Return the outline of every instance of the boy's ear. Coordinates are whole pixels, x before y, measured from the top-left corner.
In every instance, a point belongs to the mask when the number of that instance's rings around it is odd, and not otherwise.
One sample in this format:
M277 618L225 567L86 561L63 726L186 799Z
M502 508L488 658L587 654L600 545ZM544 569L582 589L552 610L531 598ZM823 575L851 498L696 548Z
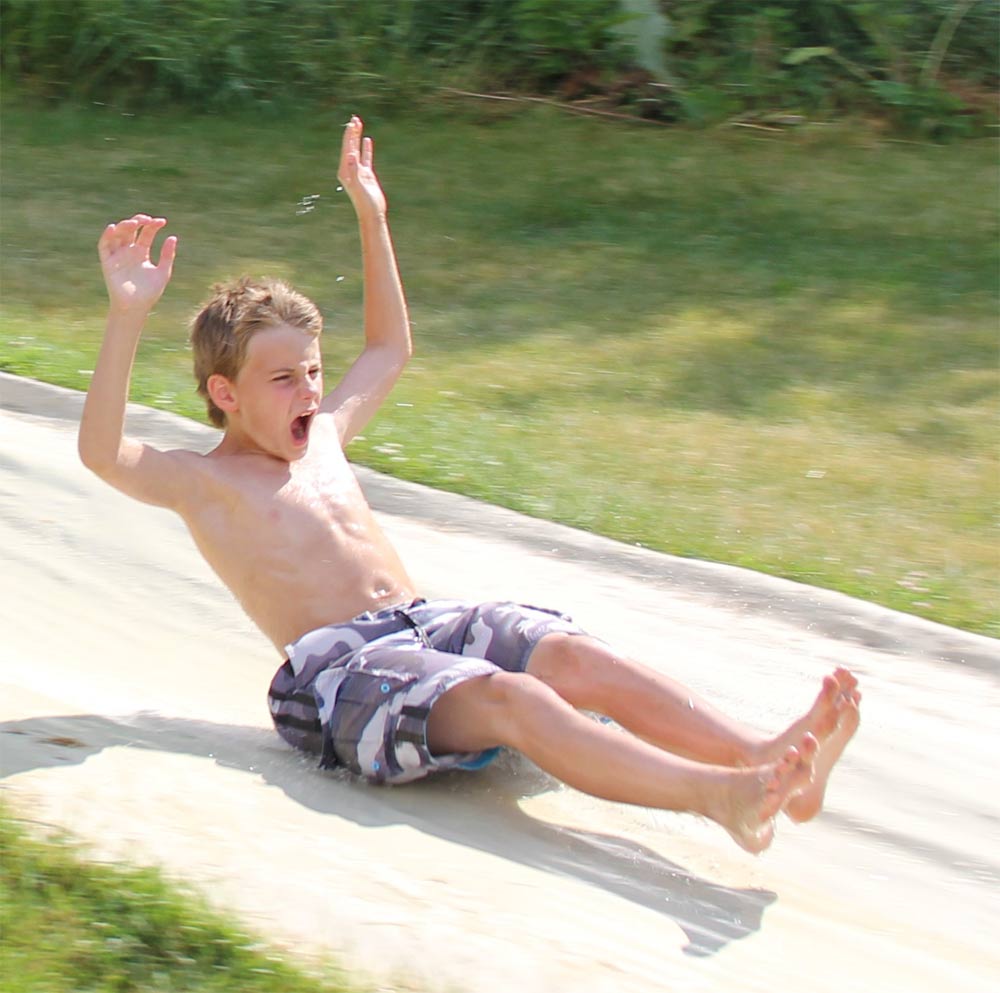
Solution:
M234 386L230 380L221 374L212 374L207 378L206 385L210 397L215 406L227 414L234 413L238 408L238 403Z

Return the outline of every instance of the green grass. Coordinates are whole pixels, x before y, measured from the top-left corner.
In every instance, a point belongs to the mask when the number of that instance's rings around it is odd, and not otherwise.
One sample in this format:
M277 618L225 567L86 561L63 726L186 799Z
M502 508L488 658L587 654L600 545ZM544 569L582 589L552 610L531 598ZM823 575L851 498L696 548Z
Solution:
M970 630L1000 635L998 397L996 143L988 140L937 146L881 142L843 130L818 128L779 138L647 128L490 107L369 119L415 326L417 357L385 408L350 452L356 461L405 477L667 552L737 564L834 589ZM165 214L181 240L175 277L141 345L132 396L186 415L203 417L191 384L183 325L213 280L246 272L285 275L316 299L328 317L324 348L329 377L350 360L359 344L360 273L355 227L347 199L334 193L338 128L350 108L281 119L122 116L108 109L24 109L4 109L1 368L84 389L102 331L104 300L94 244L104 223L140 209ZM319 193L314 210L300 213L302 197Z
M357 989L327 969L323 978L287 964L275 951L208 908L201 898L166 881L156 870L92 862L65 840L40 840L27 832L4 805L0 804L0 972L4 993L156 993L275 993L345 993Z

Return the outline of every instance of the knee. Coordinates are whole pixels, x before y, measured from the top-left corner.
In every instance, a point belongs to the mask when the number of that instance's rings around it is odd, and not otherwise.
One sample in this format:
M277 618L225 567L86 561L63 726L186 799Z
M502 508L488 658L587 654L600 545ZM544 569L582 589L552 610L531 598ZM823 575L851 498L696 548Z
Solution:
M500 744L521 752L530 751L530 743L537 738L539 728L550 724L555 712L567 706L566 701L552 688L536 677L524 672L504 672L489 676L487 689L490 713L486 720L492 727Z
M525 734L533 728L553 704L560 702L557 694L540 680L530 674L499 672L484 680L481 699L482 709L481 713L485 725L489 725L501 743L510 747L521 748Z
M481 702L484 708L493 711L502 719L516 719L540 694L544 695L551 691L538 679L530 674L519 672L497 672L484 679L481 691Z
M531 727L549 698L557 698L555 693L536 678L528 674L499 671L492 674L469 680L449 690L432 706L428 720L427 733L429 747L434 754L484 750L498 745L520 748L526 729Z
M541 640L530 657L527 672L555 690L561 696L573 702L582 700L589 696L600 681L604 672L613 661L602 644L587 636L559 633L552 633Z

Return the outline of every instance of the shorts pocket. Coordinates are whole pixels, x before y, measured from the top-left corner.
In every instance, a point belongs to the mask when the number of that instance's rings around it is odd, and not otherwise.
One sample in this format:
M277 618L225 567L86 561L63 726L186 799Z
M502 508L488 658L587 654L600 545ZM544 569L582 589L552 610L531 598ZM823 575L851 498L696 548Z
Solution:
M391 670L362 660L353 660L346 667L337 689L329 721L324 724L324 765L342 764L356 774L375 781L381 781L394 772L395 758L386 745L406 691L418 679L416 674Z

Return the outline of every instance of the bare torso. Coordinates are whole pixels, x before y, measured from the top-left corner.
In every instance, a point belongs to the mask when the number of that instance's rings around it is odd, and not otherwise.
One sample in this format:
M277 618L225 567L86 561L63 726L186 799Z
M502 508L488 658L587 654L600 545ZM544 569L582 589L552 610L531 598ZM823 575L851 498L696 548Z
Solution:
M417 595L399 557L376 522L340 445L331 419L318 418L312 430L307 454L290 463L261 453L225 453L223 448L200 458L204 491L180 511L202 554L249 615L279 651L309 631L356 616L363 611L411 600Z

